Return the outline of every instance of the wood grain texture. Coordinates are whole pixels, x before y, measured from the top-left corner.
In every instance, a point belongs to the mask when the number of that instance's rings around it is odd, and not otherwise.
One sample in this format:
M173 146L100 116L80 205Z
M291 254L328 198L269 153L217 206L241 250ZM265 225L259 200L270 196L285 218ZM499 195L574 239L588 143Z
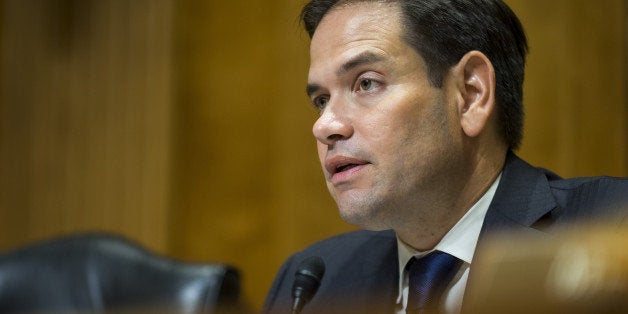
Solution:
M7 1L3 2L0 157L0 247L7 248L29 241L66 233L90 230L107 230L127 235L161 252L165 252L168 235L169 175L170 157L171 63L172 7L169 1Z
M533 1L507 1L519 16L527 31L531 48L527 69L524 95L527 117L521 156L532 162L549 168L564 176L581 176L605 174L619 176L627 175L628 113L625 96L625 9L623 0L587 1L583 0Z

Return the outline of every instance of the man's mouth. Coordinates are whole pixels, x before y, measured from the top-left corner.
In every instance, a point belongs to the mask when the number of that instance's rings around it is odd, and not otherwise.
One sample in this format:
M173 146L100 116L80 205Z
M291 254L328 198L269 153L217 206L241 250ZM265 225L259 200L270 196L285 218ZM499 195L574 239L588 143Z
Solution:
M348 164L346 165L340 166L336 168L336 173L342 172L348 170L357 166L359 165L357 164Z
M335 157L328 158L325 163L325 167L328 173L333 176L339 173L344 173L349 171L357 167L363 166L369 163L368 161L362 160L356 158L345 156L333 156Z

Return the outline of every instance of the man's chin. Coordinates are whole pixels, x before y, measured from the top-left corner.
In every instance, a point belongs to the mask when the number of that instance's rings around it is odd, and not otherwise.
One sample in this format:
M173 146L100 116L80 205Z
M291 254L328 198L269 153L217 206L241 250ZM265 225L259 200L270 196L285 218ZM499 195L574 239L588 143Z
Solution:
M361 229L373 231L380 231L390 229L389 225L385 223L385 220L373 213L366 211L353 209L342 209L342 207L339 211L341 218L346 222L352 225L360 227Z

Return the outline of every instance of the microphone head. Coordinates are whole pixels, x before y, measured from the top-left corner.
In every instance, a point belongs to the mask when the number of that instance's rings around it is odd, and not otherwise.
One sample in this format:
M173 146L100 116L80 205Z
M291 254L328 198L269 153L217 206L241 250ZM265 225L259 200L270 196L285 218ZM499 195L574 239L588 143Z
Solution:
M301 262L296 271L292 289L293 305L293 309L297 312L314 296L318 289L325 271L325 265L322 259L316 256L311 256Z

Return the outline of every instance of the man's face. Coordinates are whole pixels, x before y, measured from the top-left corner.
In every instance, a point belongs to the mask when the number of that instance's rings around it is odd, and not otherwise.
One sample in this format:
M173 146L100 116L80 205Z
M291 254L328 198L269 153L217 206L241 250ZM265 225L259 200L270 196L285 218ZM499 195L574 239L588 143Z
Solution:
M425 63L418 53L402 40L400 9L395 5L370 2L361 2L333 9L321 21L311 41L311 62L308 79L308 93L313 103L322 110L313 128L319 155L328 188L339 207L341 215L347 222L369 229L384 229L397 227L409 217L422 219L423 215L435 215L429 209L441 199L454 196L446 194L447 184L456 176L460 147L460 127L452 97L443 89L433 87L428 80Z

